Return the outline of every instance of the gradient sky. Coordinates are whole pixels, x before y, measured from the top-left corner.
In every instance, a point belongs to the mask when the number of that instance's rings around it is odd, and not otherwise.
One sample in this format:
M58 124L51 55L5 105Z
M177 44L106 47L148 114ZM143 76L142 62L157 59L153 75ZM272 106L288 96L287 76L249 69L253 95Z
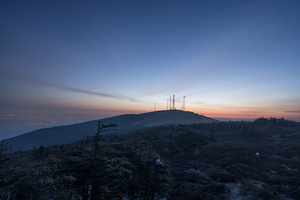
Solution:
M300 121L300 0L254 0L166 1L162 0L116 1L54 1L11 1L5 0L0 2L0 123L3 127L0 131L0 139L17 134L15 130L17 125L23 122L18 131L21 133L26 125L27 129L101 118L126 113L137 113L153 111L155 102L157 110L167 109L167 100L171 95L176 94L176 108L181 109L183 96L186 96L186 109L209 117L234 118L279 117Z

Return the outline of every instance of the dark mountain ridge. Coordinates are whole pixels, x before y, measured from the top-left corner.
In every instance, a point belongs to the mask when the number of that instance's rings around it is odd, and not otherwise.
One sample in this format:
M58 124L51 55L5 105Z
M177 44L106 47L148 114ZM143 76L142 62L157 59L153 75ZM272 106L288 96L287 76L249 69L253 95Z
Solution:
M69 125L41 129L20 135L6 140L8 146L12 148L13 151L26 150L41 146L41 145L46 146L63 144L67 144L73 142L86 138L86 137L95 135L97 131L97 125L99 120L93 120L91 121ZM118 124L118 127L102 132L105 134L110 133L114 133L116 134L129 132L140 128L157 126L173 124L183 124L204 123L217 122L217 120L197 114L192 112L176 110L168 110L166 111L158 111L139 114L128 114L107 118L101 120L105 124L109 124L111 123Z
M158 199L195 199L214 200L218 199L229 200L243 199L280 200L293 200L300 199L300 150L299 146L300 138L300 124L288 120L272 118L259 118L253 122L237 121L210 123L200 123L145 127L122 134L108 134L82 140L65 145L56 145L47 147L41 146L36 149L12 153L0 147L0 196L5 197L13 196L17 199ZM133 123L142 118L148 120L151 114L124 116ZM139 120L137 124L141 124Z

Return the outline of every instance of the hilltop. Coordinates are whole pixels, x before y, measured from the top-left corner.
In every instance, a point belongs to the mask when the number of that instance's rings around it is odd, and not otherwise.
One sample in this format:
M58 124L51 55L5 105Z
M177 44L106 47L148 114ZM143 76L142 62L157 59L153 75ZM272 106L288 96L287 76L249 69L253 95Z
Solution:
M295 200L300 198L300 147L300 124L295 122L282 119L270 118L271 119L260 118L252 122L232 122L204 123L145 127L122 134L108 134L97 137L89 138L65 145L56 145L48 147L41 146L37 149L12 153L0 152L0 196L14 196L18 199L167 199L177 200L186 199L220 200L251 199ZM150 118L151 113L146 113L142 115L131 115L132 123L136 121L134 117ZM164 115L164 112L154 113Z
M97 131L97 124L99 120L91 121L70 125L41 129L20 135L6 140L9 147L12 147L12 151L26 150L41 146L41 145L46 146L55 145L66 144L80 140L85 139L86 137L95 135ZM118 134L125 133L145 127L150 127L174 124L185 124L204 123L217 122L217 120L197 114L192 112L176 110L168 110L164 111L158 111L139 114L128 114L102 119L104 124L109 124L111 123L118 124L117 128L103 132L105 134L109 133L113 133Z

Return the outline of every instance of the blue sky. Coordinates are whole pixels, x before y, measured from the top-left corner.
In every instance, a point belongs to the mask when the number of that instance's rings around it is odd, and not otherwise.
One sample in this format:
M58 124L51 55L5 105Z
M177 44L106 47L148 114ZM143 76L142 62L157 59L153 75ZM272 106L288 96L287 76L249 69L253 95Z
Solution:
M212 117L243 118L270 117L282 117L300 121L300 54L300 2L296 0L201 1L112 1L0 1L0 90L1 94L0 107L1 121L11 122L22 115L23 127L36 128L33 124L39 124L39 127L75 122L127 113L137 113L153 111L155 101L157 110L167 109L167 99L171 94L176 94L176 108L181 109L182 99L186 95L186 109ZM7 126L5 136L16 133Z

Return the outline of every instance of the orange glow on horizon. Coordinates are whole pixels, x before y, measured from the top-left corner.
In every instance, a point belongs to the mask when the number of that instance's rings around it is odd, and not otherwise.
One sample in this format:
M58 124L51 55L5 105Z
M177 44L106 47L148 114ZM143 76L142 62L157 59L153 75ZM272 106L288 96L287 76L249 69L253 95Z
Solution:
M204 115L205 116L213 118L224 118L243 119L253 119L262 118L260 117L268 118L272 117L279 118L284 117L282 118L298 121L300 120L300 118L299 114L295 113L290 113L279 111L269 110L265 109L260 111L261 112L252 111L238 110L220 109L202 110L198 109L197 111L196 108L193 112Z

